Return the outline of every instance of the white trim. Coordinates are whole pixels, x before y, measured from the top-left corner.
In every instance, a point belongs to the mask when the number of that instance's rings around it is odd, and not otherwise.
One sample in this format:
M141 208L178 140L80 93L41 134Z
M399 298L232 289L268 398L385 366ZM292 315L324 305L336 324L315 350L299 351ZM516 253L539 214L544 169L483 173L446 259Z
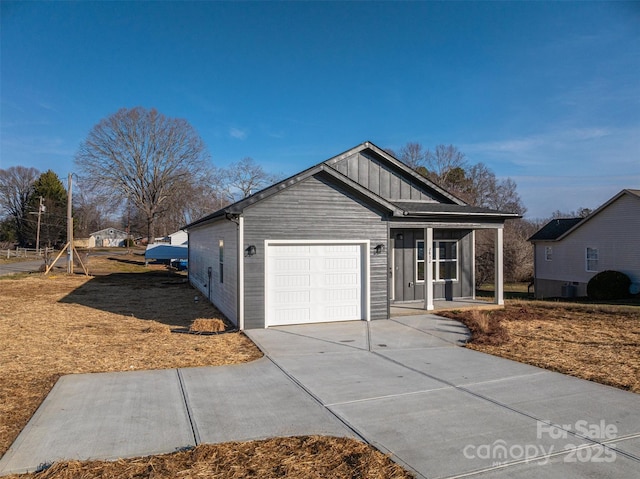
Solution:
M503 261L503 252L504 240L502 227L496 229L494 253L495 260L495 275L494 273L495 281L495 304L500 305L504 305L504 290Z
M269 297L268 293L269 289L268 278L268 250L269 246L285 245L293 245L297 244L301 245L338 244L355 244L361 246L361 251L362 261L361 266L362 270L361 284L364 289L362 297L362 307L363 319L367 321L371 321L371 293L370 282L371 278L370 257L373 254L370 247L370 240L317 240L302 239L298 240L264 240L264 307L264 327L269 328L268 319Z
M237 274L238 282L238 300L237 323L239 330L244 330L244 252L244 220L243 216L239 216L238 231L238 270Z
M475 228L471 232L471 257L472 265L471 269L472 281L472 299L475 300L476 298L476 239Z
M424 294L424 310L434 310L433 272L433 252L432 248L433 244L433 228L427 226L424 231L425 251L425 280L423 284L425 289Z

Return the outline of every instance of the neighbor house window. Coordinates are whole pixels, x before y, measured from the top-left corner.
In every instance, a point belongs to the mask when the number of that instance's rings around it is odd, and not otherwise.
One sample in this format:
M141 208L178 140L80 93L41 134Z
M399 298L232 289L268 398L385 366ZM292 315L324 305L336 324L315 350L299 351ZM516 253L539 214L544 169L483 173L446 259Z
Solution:
M598 271L599 252L597 248L586 248L586 270L590 272L594 272Z
M220 283L224 283L224 240L220 239L222 240L219 240L219 277Z
M432 260L433 276L433 281L457 280L458 271L457 240L442 240L433 242L433 256ZM424 241L419 239L416 243L416 281L425 281L425 260Z
M552 261L552 255L553 251L552 250L552 246L546 246L545 249L545 260L548 261Z

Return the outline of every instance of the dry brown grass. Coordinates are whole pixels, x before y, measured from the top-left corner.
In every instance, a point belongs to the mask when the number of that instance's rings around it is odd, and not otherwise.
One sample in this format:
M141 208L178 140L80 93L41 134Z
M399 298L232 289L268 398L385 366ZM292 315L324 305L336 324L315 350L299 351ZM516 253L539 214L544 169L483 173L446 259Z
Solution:
M140 256L97 257L90 257L89 268L94 277L55 275L48 276L34 275L0 279L0 376L0 454L4 453L39 405L61 374L168 368L227 364L254 360L261 356L259 350L241 332L213 335L171 334L171 328L218 332L225 324L217 310L201 298L195 302L196 292L187 284L184 275L168 274L162 266L144 268ZM169 478L180 477L243 478L247 477L272 478L285 476L293 478L407 478L411 476L374 448L352 439L311 436L201 446L179 453L115 461L61 462L40 473L8 477L67 478Z
M441 315L463 321L472 332L472 339L468 346L473 349L635 392L640 394L640 307L595 305L568 303L525 302L508 302L504 310L448 312Z
M364 478L376 479L413 477L388 458L371 447L352 439L314 436L304 436L238 443L229 443L214 445L201 445L191 450L177 453L109 462L100 461L59 463L34 476L39 479L72 479L79 478L128 479L150 477L155 479L170 478L223 478L227 479L256 478L264 479L285 477L305 479L322 478L341 479ZM15 475L8 478L30 477L34 475Z
M194 302L194 291L181 276L171 276L161 267L153 267L149 273L132 257L116 261L100 258L92 260L95 277L56 275L45 276L38 274L16 279L6 277L0 280L0 335L2 343L0 354L0 453L4 453L39 405L61 374L171 368L227 364L254 360L262 355L253 343L240 333L205 336L170 333L171 327L189 327L194 320L220 318L220 313L206 301ZM118 272L123 269L131 271L136 268L138 272L125 274Z

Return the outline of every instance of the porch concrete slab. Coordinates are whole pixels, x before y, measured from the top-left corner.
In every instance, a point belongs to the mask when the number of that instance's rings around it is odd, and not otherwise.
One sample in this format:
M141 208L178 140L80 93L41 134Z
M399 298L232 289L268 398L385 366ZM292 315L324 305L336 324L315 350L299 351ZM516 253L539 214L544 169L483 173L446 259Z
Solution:
M472 478L483 479L538 479L542 477L548 478L577 479L591 478L606 479L632 478L638 476L638 463L632 459L618 454L611 456L611 451L604 451L598 446L588 448L578 449L540 461L533 461L504 465L497 465L478 474L474 474Z
M368 350L368 336L366 322L362 321L353 321L344 323L316 324L281 327L274 327L267 329L254 329L246 332L252 340L263 346L272 356L290 355L319 354L341 352L347 352L355 350Z
M381 351L403 349L432 348L434 347L439 348L444 347L451 348L452 344L437 336L414 329L393 321L382 321L370 321L370 340L371 350Z
M537 437L537 421L454 388L449 388L416 394L348 403L331 405L330 409L337 414L360 434L382 450L391 454L393 458L428 477L458 477L472 472L489 468L504 457L508 459L523 457L525 453L531 458L542 458L550 453L563 451L571 444L587 444L582 439L574 438L569 441L548 436Z
M533 376L547 373L543 369L517 362L504 359L500 361L500 367L496 367L495 357L469 349L452 347L446 348L427 348L421 351L401 350L378 350L378 353L390 359L435 378L456 386L469 385L491 381L502 381L507 378L516 377L522 377L528 379Z
M288 374L294 377L325 405L399 395L444 388L449 386L439 381L432 379L366 351L353 351L348 353L289 356L279 356L274 359Z
M323 435L347 437L354 437L352 432L287 376L269 359L262 358L251 363L225 366L181 369L185 395L199 443L216 443L263 439L271 437L303 435Z
M554 424L568 425L572 430L594 427L605 432L605 427L614 428L616 436L640 434L640 395L603 385L548 371L541 374L528 376L507 378L501 381L469 385L465 388L477 394L542 420L547 420Z
M470 332L465 325L457 321L441 317L431 314L421 314L423 315L401 317L393 318L392 322L402 324L412 329L426 333L458 346L466 344L471 336Z
M0 461L0 474L34 471L41 465L60 460L115 459L122 457L131 457L170 452L183 447L195 446L195 442L176 370L156 370L129 372L69 375L61 377L38 410Z

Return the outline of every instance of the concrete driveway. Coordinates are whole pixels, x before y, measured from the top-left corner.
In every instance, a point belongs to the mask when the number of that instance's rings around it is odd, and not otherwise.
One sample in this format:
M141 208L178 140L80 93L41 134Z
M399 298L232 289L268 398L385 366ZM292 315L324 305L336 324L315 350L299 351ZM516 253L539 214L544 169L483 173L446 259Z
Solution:
M640 467L640 399L638 395L457 347L466 340L466 329L459 323L425 314L386 321L339 323L283 327L249 331L248 335L264 350L266 357L253 363L233 366L157 371L63 376L8 453L0 461L0 474L29 470L58 459L116 458L167 452L205 442L258 439L277 435L324 434L356 437L371 443L420 477L577 477L633 477Z

